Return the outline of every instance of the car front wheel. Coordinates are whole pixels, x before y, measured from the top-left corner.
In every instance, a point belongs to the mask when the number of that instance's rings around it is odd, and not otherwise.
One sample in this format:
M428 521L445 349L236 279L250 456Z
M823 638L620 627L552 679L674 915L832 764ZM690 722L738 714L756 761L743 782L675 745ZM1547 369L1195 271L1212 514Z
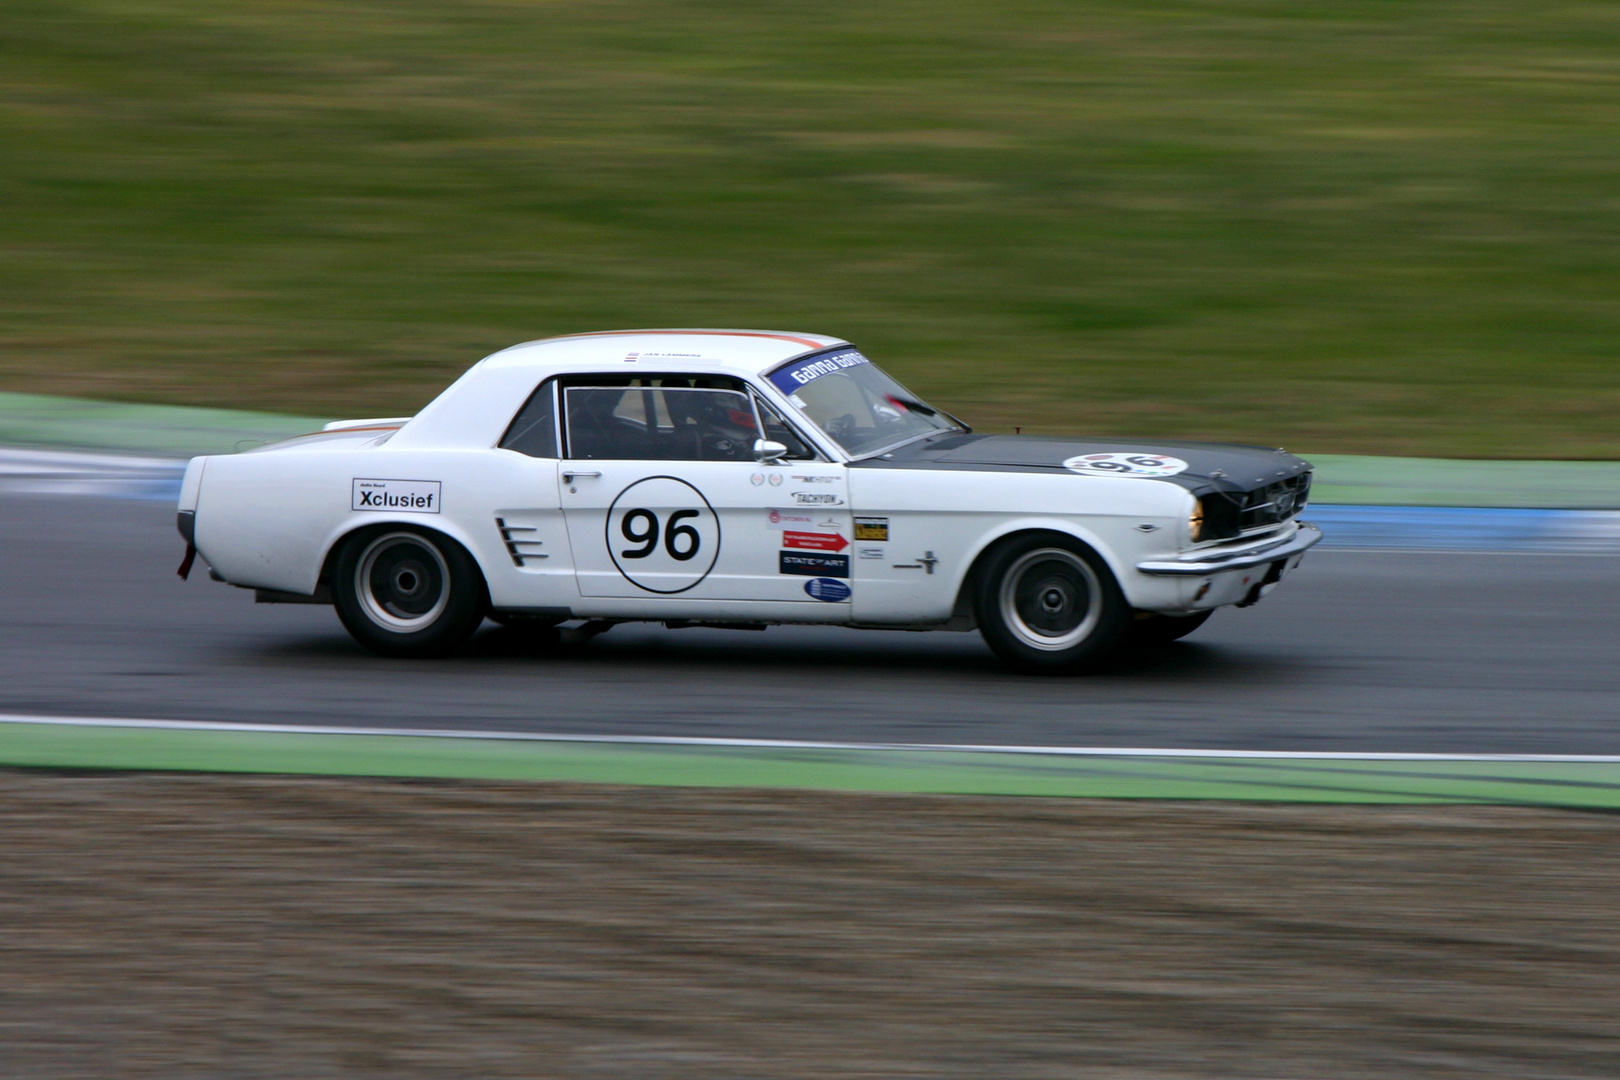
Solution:
M1060 674L1087 670L1106 657L1120 640L1131 613L1109 568L1091 547L1062 534L1036 534L1008 540L990 554L977 579L974 598L977 620L986 642L1007 665L1024 672Z
M445 656L463 645L481 623L487 606L482 575L476 563L463 547L446 537L405 527L363 531L345 541L337 556L330 583L338 616L354 638L369 650L382 656L419 658Z

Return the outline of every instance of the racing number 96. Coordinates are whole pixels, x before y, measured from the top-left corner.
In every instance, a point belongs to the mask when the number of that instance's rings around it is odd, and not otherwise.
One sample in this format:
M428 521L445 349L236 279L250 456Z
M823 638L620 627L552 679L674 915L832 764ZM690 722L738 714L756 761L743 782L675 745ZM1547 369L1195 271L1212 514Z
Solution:
M621 522L621 531L625 538L642 547L625 549L619 553L623 559L641 559L650 556L658 547L660 534L660 522L657 514L645 508L628 510ZM701 536L693 526L680 523L686 519L700 517L700 512L693 509L682 509L671 512L662 532L664 549L672 559L683 562L693 559L701 550Z

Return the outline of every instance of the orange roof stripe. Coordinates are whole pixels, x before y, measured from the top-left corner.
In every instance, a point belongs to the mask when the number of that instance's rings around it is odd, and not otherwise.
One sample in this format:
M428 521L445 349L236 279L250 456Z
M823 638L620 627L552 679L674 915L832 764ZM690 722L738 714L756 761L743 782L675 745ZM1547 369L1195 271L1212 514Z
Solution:
M812 348L826 347L824 343L801 337L785 334L751 331L702 330L673 329L669 330L638 330L593 332L565 335L541 340L552 341L578 338L611 336L675 335L696 336L721 336L763 338L786 341Z

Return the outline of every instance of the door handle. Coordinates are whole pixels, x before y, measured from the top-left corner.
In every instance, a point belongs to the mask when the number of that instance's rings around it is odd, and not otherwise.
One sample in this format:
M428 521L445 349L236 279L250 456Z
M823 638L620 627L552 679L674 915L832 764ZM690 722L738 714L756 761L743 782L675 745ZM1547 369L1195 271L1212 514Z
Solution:
M567 470L561 473L562 478L565 483L571 483L577 478L599 478L602 474L598 471L581 471Z

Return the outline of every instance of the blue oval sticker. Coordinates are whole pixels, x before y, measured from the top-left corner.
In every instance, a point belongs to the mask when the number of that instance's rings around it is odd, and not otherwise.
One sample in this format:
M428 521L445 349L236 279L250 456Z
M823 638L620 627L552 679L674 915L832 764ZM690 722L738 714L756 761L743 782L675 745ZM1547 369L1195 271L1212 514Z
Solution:
M816 599L827 602L840 602L847 601L851 595L851 589L843 582L835 579L825 578L818 578L807 581L804 587L807 594Z

